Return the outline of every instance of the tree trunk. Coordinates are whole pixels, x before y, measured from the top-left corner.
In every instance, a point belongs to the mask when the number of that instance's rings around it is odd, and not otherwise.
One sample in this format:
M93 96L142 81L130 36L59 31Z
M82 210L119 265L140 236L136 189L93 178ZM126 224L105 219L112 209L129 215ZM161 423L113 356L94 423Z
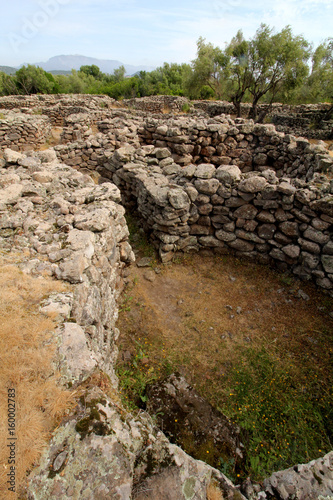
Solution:
M232 98L232 101L236 110L237 117L241 117L241 100L240 100L236 98Z

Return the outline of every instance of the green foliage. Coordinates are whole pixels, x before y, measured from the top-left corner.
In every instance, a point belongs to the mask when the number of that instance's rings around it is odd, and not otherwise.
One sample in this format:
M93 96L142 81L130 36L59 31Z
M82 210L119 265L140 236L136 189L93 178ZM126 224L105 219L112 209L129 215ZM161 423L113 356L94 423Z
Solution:
M242 349L239 360L229 379L231 388L224 412L250 433L250 441L248 447L248 461L246 473L257 479L261 479L275 470L288 467L296 463L304 463L331 449L330 441L332 430L330 426L332 421L332 404L333 396L331 386L324 389L318 382L316 371L299 373L295 375L292 363L284 362L276 356L263 349L259 352L252 349Z
M133 357L130 365L118 365L117 370L117 374L119 378L120 388L120 394L124 404L129 407L130 410L135 410L148 400L145 393L147 385L152 383L158 379L160 375L156 373L153 367L148 367L147 359L147 352L144 344L135 340L136 347L136 351Z
M80 72L84 73L88 76L92 76L95 78L100 79L102 76L102 74L99 67L96 65L84 65L80 67Z
M251 116L258 122L265 120L265 113L258 115L258 102L265 102L269 104L277 101L285 103L320 102L333 102L333 39L329 38L312 51L310 44L301 36L294 36L289 25L277 33L267 25L262 24L252 39L245 39L243 33L239 30L229 43L222 49L200 37L197 43L197 57L189 64L165 63L160 67L150 72L142 71L131 77L126 77L124 66L117 68L113 74L104 74L97 65L82 65L79 71L72 70L69 74L52 74L30 65L23 67L14 74L9 75L6 67L0 67L0 95L48 93L73 93L104 94L116 99L161 95L187 96L191 99L225 99L233 102L239 116L242 102L252 102ZM312 56L312 67L310 76L308 61Z
M55 90L59 90L55 87L56 82L53 75L49 74L41 68L30 65L24 66L16 72L15 77L15 83L19 93L22 94L52 94Z
M226 62L226 58L224 52L219 48L214 46L210 43L206 43L204 38L200 37L197 43L197 58L192 63L192 71L185 84L190 97L193 98L197 98L201 97L201 91L203 87L209 88L212 96L221 99L224 91L224 69Z
M310 46L302 36L293 36L290 27L284 28L280 33L276 33L266 25L262 24L256 33L254 39L246 40L243 35L242 30L238 32L224 50L214 46L200 37L197 44L197 57L192 63L192 73L187 82L188 91L191 97L207 98L207 87L211 92L208 97L225 98L233 102L238 116L240 116L240 106L243 101L251 99L252 103L252 118L262 121L265 115L257 116L257 103L265 96L268 102L273 102L279 93L280 97L303 84L308 72L307 62L310 55Z
M330 38L320 45L317 48L313 54L312 61L312 69L311 74L308 80L307 91L307 100L310 102L333 102L333 38Z

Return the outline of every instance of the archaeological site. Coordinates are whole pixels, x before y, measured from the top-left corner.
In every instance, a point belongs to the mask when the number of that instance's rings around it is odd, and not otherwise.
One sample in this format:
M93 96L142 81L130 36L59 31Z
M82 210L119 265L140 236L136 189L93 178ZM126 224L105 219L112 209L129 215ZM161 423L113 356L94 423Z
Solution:
M35 301L36 312L53 320L52 374L58 374L58 384L72 392L75 401L69 404L40 454L21 474L17 498L37 499L180 500L218 499L239 500L327 500L333 498L333 452L319 450L313 460L274 472L259 482L241 472L247 449L246 437L238 427L191 388L181 373L172 373L162 387L149 387L146 407L133 413L123 404L116 367L121 333L117 320L129 268L136 268L136 257L131 240L127 215L133 215L152 248L158 272L189 256L197 258L234 258L245 264L254 264L307 285L328 302L333 296L333 120L326 117L329 105L274 105L263 125L248 119L249 107L242 105L242 118L233 117L233 104L220 101L190 101L182 97L158 96L117 101L102 95L36 95L0 97L0 238L2 267L14 266L21 274L22 284L26 277L40 283L45 280L63 284L64 290L56 289ZM161 408L154 398L161 398L164 390L182 406L181 418L196 425L210 415L206 430L210 440L222 453L227 448L235 466L236 475L229 480L227 466L219 469L189 453L170 439L165 420L157 418ZM326 315L327 334L332 334L333 314L329 309ZM0 478L7 483L11 470L3 469ZM1 492L1 498L10 498L7 484ZM315 332L307 333L316 344ZM236 314L245 316L239 307Z

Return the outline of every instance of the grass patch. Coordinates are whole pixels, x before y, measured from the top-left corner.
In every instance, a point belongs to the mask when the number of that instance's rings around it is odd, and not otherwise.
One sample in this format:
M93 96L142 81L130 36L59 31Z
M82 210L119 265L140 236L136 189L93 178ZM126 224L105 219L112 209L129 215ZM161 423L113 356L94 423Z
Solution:
M232 462L220 463L221 470L232 479L241 480L249 474L258 481L276 471L317 458L332 450L333 437L332 418L333 395L332 390L333 360L332 320L328 314L333 311L333 299L319 292L313 286L267 268L226 256L206 259L195 255L162 267L153 284L144 279L144 270L133 266L131 277L136 285L129 284L125 292L131 299L119 315L120 353L130 352L137 365L119 360L118 371L123 395L134 407L145 393L144 388L148 383L174 371L182 373L190 384L215 407L249 431L248 462L237 478ZM300 288L310 297L304 301L299 295ZM128 370L125 374L126 382L122 382L123 370Z
M123 404L131 411L135 411L139 408L144 408L147 400L146 391L147 386L155 382L159 379L171 374L173 370L171 366L168 362L162 363L155 363L151 357L151 353L156 349L152 349L152 344L148 345L148 339L139 337L138 340L134 340L131 355L131 361L118 363L116 370L120 385L120 393Z
M7 443L8 433L8 389L15 389L15 401L16 425L15 429L16 445L16 492L23 483L27 472L36 465L52 431L65 413L72 406L72 394L58 385L58 376L52 367L56 346L54 339L55 320L39 313L39 303L52 292L69 290L67 286L59 282L43 278L37 279L24 275L16 266L8 264L0 257L0 310L1 318L0 341L0 498L16 498L15 494L8 491L6 482L9 468Z
M332 403L333 399L332 388L328 380L319 380L315 368L310 371L286 360L276 353L272 353L265 349L242 348L239 353L238 366L234 367L226 382L230 384L229 395L224 406L224 412L250 433L247 468L244 472L244 477L249 474L261 480L274 470L278 470L295 464L309 461L315 454L320 455L322 451L331 449L330 437L332 430L329 423L333 421Z
M185 103L181 106L183 107L181 108L183 113L189 113L191 109L191 104L189 103Z

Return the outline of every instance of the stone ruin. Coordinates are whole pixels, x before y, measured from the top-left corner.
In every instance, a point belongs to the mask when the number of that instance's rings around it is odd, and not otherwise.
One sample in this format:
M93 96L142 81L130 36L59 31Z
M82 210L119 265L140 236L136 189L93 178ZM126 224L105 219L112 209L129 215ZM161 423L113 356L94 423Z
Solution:
M112 99L100 96L37 96L24 98L1 98L0 145L3 154L0 171L0 243L3 252L24 252L25 257L19 265L22 271L34 276L47 275L69 282L72 287L71 293L50 295L41 306L41 310L56 312L62 320L55 334L58 340L57 360L64 384L77 386L99 369L106 373L117 391L114 363L117 357L117 301L122 288L122 270L135 257L129 244L124 207L137 211L163 262L170 262L175 252L228 253L287 269L303 279L312 280L329 294L333 289L333 207L332 158L324 145L312 145L306 139L278 132L273 125L257 125L246 119L233 119L227 115L180 114L180 108L173 114L118 108ZM191 457L169 442L147 414L130 415L98 387L87 389L84 406L80 403L72 414L56 431L37 468L30 475L26 497L32 499L56 498L173 499L206 499L209 486L218 487L224 499L316 499L333 495L333 452L311 463L274 474L261 485L245 484L241 491L219 471ZM63 126L59 145L39 152L43 140L47 143L52 126ZM166 101L153 99L154 105Z

